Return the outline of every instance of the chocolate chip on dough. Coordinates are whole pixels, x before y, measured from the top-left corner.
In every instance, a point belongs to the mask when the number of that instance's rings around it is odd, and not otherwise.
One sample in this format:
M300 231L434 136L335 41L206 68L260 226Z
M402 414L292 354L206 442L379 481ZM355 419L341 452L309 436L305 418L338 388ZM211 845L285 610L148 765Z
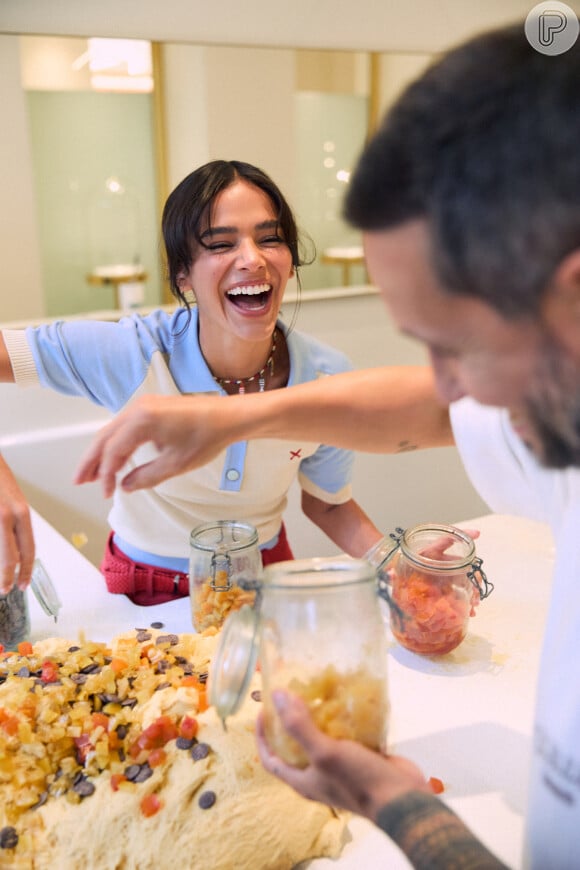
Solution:
M135 781L140 771L140 764L130 764L124 771L124 775L128 781Z
M166 635L159 635L156 639L156 645L160 645L163 644L168 643L173 646L179 644L179 637L175 634L168 634Z
M141 766L136 776L134 777L133 782L139 783L145 781L153 775L153 771L148 762L144 762Z
M95 789L95 785L83 777L73 784L73 791L77 794L82 798L90 796L94 793Z
M191 750L191 756L194 761L202 760L208 756L210 752L210 747L207 743L201 742L196 743Z
M209 809L215 804L216 800L216 793L210 790L208 790L203 792L200 796L198 801L198 805L203 809Z
M11 826L4 826L0 831L0 849L12 849L16 847L19 839L18 834L15 828Z
M154 691L157 691L172 687L171 686L171 682L167 681L165 681L160 683L155 687Z
M147 761L142 764L132 764L127 767L124 772L125 777L130 781L136 783L143 782L153 775L153 771Z

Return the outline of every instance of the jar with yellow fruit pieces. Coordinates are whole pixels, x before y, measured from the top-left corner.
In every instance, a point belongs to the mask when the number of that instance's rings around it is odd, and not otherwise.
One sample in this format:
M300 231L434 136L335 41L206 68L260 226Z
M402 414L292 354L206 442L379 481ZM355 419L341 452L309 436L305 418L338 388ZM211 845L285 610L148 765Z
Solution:
M230 612L254 602L255 592L241 587L238 582L243 579L253 581L262 574L262 564L256 529L251 524L229 520L220 520L198 526L191 532L189 569L190 581L190 596L193 625L199 633L211 628L219 629Z
M307 761L300 747L283 729L272 701L272 691L283 689L302 697L316 725L330 736L358 741L376 750L385 750L389 708L387 678L387 634L378 603L377 574L367 561L345 557L305 559L278 563L267 567L261 580L256 583L257 600L255 608L244 608L230 618L225 625L209 677L209 697L222 719L236 711L242 701L259 657L265 730L268 741L275 752L292 765L303 766Z
M493 587L482 568L482 560L476 556L474 540L466 531L445 523L424 523L405 530L398 528L379 542L366 554L366 558L375 566L384 595L390 606L390 628L395 639L408 650L425 655L443 655L455 649L466 638L470 616L474 616L479 603L491 593Z

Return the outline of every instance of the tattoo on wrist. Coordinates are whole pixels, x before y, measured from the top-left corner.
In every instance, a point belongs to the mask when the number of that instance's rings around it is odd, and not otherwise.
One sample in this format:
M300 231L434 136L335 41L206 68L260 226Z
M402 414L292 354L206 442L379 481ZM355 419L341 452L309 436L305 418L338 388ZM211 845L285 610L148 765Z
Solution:
M408 440L404 440L399 442L396 449L395 453L407 452L412 451L418 449L418 445Z
M418 791L408 793L381 808L378 813L376 823L402 850L416 870L448 870L451 866L457 870L507 870L506 866L500 861L479 841L456 815L440 799Z

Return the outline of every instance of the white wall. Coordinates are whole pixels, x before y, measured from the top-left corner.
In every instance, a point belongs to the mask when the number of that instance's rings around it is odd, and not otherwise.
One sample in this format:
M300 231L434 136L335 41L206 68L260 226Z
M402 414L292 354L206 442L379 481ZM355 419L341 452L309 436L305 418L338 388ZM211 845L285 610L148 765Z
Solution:
M2 266L2 297L1 304L2 318L8 320L43 315L44 308L33 184L31 172L31 156L24 93L20 84L20 74L18 40L0 35L0 102L3 133L0 137L0 187L1 191L0 222L0 262Z
M4 383L0 388L1 423L0 428L0 448L17 475L32 505L69 539L74 533L83 532L89 539L84 552L95 564L99 562L107 533L106 517L108 508L97 485L77 487L71 483L74 470L93 435L108 418L108 414L85 400L62 396L40 388L22 389ZM398 525L407 526L421 521L436 520L453 522L487 513L487 509L466 478L455 447L389 456L358 454L355 467L354 492L357 499L381 529L388 532ZM414 343L398 335L390 323L383 305L376 293L321 301L309 300L302 303L296 327L346 351L357 368L387 364L414 364L424 362L421 349ZM290 539L297 556L332 555L337 549L299 512L298 491L294 491L286 518ZM284 305L284 319L290 323L293 309L292 303Z
M291 46L364 50L439 51L479 31L524 18L534 4L529 0L408 0L298 0L223 0L219 3L210 3L206 0L102 0L90 2L71 0L3 0L0 4L0 31L141 38L176 42L191 41L219 44ZM566 0L572 8L579 9L578 0Z
M379 57L379 80L378 84L379 102L379 118L383 115L386 110L412 81L420 76L431 61L433 56L429 54L410 54L406 53L388 54L384 53Z
M295 188L295 158L293 104L295 81L294 52L265 49L251 52L233 47L199 46L170 43L162 46L166 124L168 134L168 182L171 189L196 167L211 159L235 159L249 162L261 167L277 181L289 199L293 199Z
M165 141L167 162L168 184L170 191L196 167L204 164L210 159L207 102L205 48L201 46L172 44L162 46L163 89L166 129L179 131L178 135L167 136Z

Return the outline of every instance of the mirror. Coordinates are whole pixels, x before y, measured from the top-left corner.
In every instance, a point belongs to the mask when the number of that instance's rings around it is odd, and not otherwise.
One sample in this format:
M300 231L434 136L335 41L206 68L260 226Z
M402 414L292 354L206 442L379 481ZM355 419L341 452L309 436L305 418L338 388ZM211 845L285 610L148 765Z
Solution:
M7 71L0 88L14 124L6 130L0 150L9 185L0 213L7 229L5 277L25 292L4 295L0 301L0 322L77 314L169 302L160 259L159 226L161 206L168 192L196 166L216 157L244 159L269 171L291 202L303 231L313 239L317 253L315 262L301 271L303 291L366 283L358 236L340 218L342 198L350 172L370 127L407 81L417 75L430 59L429 55L162 43L149 44L150 68L129 77L126 62L116 57L100 66L90 53L92 40L71 37L0 36ZM106 40L111 43L133 43L132 49L144 50L140 40Z

